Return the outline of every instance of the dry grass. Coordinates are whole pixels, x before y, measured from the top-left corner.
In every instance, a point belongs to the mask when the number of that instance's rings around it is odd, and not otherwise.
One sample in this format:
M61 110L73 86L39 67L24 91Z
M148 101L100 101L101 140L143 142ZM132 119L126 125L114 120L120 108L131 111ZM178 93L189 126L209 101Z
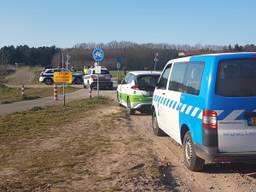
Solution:
M46 88L25 88L25 96L22 97L21 92L21 88L11 88L0 84L0 104L4 104L11 103L24 100L29 100L36 99L53 95L53 89L52 87ZM68 87L65 89L66 93L70 93L75 91L79 89L71 87L70 87ZM58 88L58 92L60 93L62 92L62 88Z
M36 107L30 111L8 115L0 119L0 191L93 191L166 191L160 181L159 162L155 157L151 147L152 143L138 134L133 128L125 112L118 107L110 100L106 98L94 98L69 103L66 107L60 106L48 107L44 108Z

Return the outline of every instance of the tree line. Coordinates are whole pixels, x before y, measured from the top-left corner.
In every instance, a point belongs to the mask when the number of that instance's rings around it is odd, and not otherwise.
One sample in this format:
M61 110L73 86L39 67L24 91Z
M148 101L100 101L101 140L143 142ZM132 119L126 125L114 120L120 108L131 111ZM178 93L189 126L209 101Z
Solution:
M15 65L21 65L36 66L51 67L52 59L54 55L58 52L59 52L59 49L54 46L48 47L37 47L39 48L30 47L26 45L21 45L23 46L16 46L18 47L10 46L5 46L0 49L0 64L3 65L8 65L6 64Z
M105 53L105 58L100 64L107 67L111 70L115 70L118 61L121 65L121 69L132 70L153 70L155 53L158 53L157 69L161 70L168 60L178 57L180 52L190 53L194 53L225 52L254 51L256 51L256 45L252 44L244 45L229 45L225 46L205 45L203 46L198 44L194 46L188 45L155 44L150 43L144 44L139 44L131 42L124 42L126 41L118 42L114 41L104 44L88 43L76 44L73 48L61 49L54 46L48 47L30 47L26 45L14 47L15 46L5 46L0 49L0 65L16 65L41 66L46 68L53 67L60 67L63 60L65 63L67 55L71 56L70 65L75 69L80 70L85 66L93 66L94 62L92 56L92 49L96 47L100 47L104 49Z

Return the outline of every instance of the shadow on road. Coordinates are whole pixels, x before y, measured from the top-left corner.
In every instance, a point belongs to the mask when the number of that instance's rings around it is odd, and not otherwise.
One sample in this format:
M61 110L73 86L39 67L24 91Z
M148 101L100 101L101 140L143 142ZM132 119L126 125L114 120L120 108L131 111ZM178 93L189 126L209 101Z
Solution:
M215 163L217 164L209 164L205 165L204 172L209 173L234 173L247 174L256 172L256 164L252 164L238 163L225 163L219 164Z

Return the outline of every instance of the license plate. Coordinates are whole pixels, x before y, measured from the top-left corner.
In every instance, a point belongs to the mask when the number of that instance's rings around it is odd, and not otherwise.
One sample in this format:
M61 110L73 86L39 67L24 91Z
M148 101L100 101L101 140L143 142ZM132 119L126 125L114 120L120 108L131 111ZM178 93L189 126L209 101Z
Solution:
M256 126L256 117L250 117L248 120L248 125L251 126Z

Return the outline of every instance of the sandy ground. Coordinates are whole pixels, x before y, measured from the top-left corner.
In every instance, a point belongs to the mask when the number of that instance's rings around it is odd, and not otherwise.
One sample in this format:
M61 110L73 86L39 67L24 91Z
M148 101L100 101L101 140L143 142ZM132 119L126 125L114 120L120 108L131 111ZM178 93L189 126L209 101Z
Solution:
M256 192L256 181L253 177L247 176L256 172L256 165L236 164L210 164L206 165L204 172L192 172L185 168L183 161L182 149L178 144L169 137L158 137L153 135L153 131L151 129L151 117L142 115L134 115L131 119L133 125L138 132L153 142L153 147L159 158L168 162L172 168L172 173L174 177L180 180L180 182L185 184L189 187L191 191L226 191L231 192L235 191L248 192Z
M29 84L34 83L36 82L38 78L38 74L44 69L40 67L19 67L21 68L17 68L15 72L13 74L9 75L5 78L6 83L14 85Z
M95 111L85 114L85 118L58 128L54 127L47 137L38 138L29 140L14 141L5 145L0 145L1 154L0 169L0 191L196 191L231 191L252 192L256 191L256 179L248 175L256 173L256 165L234 164L208 164L203 172L198 173L189 171L184 167L181 147L168 137L158 137L153 135L151 128L151 117L147 115L139 114L130 117L126 117L122 107L117 107L117 104L112 106L101 108ZM115 91L102 93L115 99ZM12 150L9 154L4 152Z
M84 112L85 117L79 120L61 127L51 127L46 136L38 136L34 138L19 139L11 142L0 145L1 154L0 157L0 191L50 191L54 192L77 191L190 191L189 187L182 183L177 179L173 177L171 168L166 161L158 159L157 155L152 148L152 141L143 135L139 134L138 130L131 123L131 121L124 111L117 106L113 105L96 109L91 111Z

